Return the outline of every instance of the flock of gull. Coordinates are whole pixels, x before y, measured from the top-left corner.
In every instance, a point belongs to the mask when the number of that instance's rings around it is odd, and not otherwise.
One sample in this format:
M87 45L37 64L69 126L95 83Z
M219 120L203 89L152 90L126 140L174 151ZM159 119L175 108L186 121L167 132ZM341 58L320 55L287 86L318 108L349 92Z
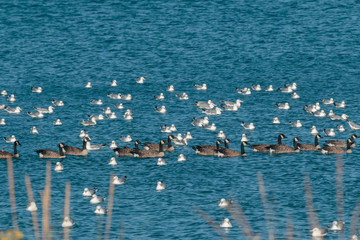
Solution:
M216 156L220 158L239 157L246 157L245 146L249 147L255 153L285 154L296 153L303 151L319 151L324 154L339 154L350 153L355 146L356 134L351 134L348 139L340 140L327 140L322 147L318 142L324 136L335 137L335 129L323 129L318 131L315 125L309 131L314 137L314 143L300 143L301 139L297 136L293 138L293 147L282 143L282 139L287 138L286 134L279 134L277 143L267 143L249 144L248 134L242 133L240 151L230 148L231 141L223 131L219 130L214 139L214 145L206 145L202 144L191 146L197 155L206 156ZM115 155L110 160L108 165L117 165L116 157L157 158L157 165L162 166L167 164L164 158L168 153L174 152L176 146L187 146L193 137L189 131L184 134L174 134L177 130L174 124L161 126L160 131L168 134L167 139L161 139L155 142L148 142L142 143L136 138L133 148L128 146L120 147L113 140L109 145ZM216 124L210 122L209 116L219 116L225 111L238 111L244 101L237 99L233 101L224 100L216 104L212 100L204 101L195 101L193 105L204 115L200 117L194 117L191 122L192 126L210 131L218 131ZM68 155L87 156L90 151L103 149L108 144L91 145L91 138L86 130L82 130L79 136L82 140L82 148L70 146L61 141L57 146L59 151L47 149L40 149L36 151L40 158L50 158L59 159L64 158ZM338 108L346 108L345 101L335 102L332 98L321 100L322 105L334 106L335 109L326 114L321 107L320 101L302 107L306 113L319 118L328 118L339 123L336 130L340 132L346 131L342 123L347 123L352 130L360 130L360 125L348 120L348 114L337 115L333 112ZM97 122L106 119L118 119L116 113L109 107L105 107L102 114L96 115L89 115L89 119L78 122L85 127L97 126ZM64 101L59 100L51 100L52 105L44 108L34 107L34 112L26 112L30 118L43 118L45 114L52 114L59 107L65 107ZM292 99L301 98L297 92L297 83L291 83L275 90L271 84L263 90L269 92L276 91L286 94L290 94ZM0 158L19 158L17 147L21 145L14 135L3 139L8 143L13 144L13 153L0 150ZM90 197L90 204L101 204L106 198L96 195L97 189L84 188L83 197ZM250 95L254 91L262 91L261 85L253 85L249 88L235 89L239 95ZM108 98L118 100L131 101L133 97L131 94L112 93L107 95ZM0 109L10 114L22 114L22 108L0 105ZM124 185L128 176L119 177L114 175L112 183L116 185ZM323 236L327 235L327 229L313 228L312 236ZM131 121L134 116L133 110L127 108L122 116L127 121ZM5 89L0 94L13 104L16 100L14 94L8 94ZM288 102L279 102L273 106L285 111L291 107ZM251 122L242 122L241 126L246 130L253 131L256 126ZM62 227L72 227L75 223L70 217L66 217L62 223ZM343 222L334 222L330 230L341 231L344 227ZM154 106L154 111L160 114L166 114L167 110L165 105ZM222 208L227 208L231 206L231 201L223 198L218 205ZM188 94L184 92L174 95L181 101L189 100ZM166 189L166 184L161 181L157 181L156 191L162 191ZM96 205L95 214L106 214L106 209L100 205ZM230 220L226 218L221 222L220 227L228 228L232 227ZM302 127L301 120L289 121L290 126L296 128ZM198 85L194 84L194 88L199 91L207 91L206 83ZM132 136L128 135L120 138L122 142L126 144L133 141ZM30 202L27 208L28 211L37 211L36 202ZM165 96L162 92L154 96L155 100L161 102L165 100ZM65 169L60 160L55 166L54 170L60 172ZM100 99L90 101L90 104L101 106L105 103ZM42 93L42 87L32 87L31 91L38 94ZM177 159L181 162L188 160L184 154L180 154ZM140 76L135 82L142 85L146 79ZM38 129L34 125L30 130L32 134L39 134ZM114 104L117 110L126 108L122 103ZM175 91L174 85L170 85L165 90L171 93ZM280 124L279 118L274 116L272 124ZM113 80L109 86L117 87L117 81ZM57 119L53 124L62 125L61 119ZM92 83L88 82L84 88L92 88ZM5 119L0 119L0 125L6 125ZM355 235L352 239L357 239Z

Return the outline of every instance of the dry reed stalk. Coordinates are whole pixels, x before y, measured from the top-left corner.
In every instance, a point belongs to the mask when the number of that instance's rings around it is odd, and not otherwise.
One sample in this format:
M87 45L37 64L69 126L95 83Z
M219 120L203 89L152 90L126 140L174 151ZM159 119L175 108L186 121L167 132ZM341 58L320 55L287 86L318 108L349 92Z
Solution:
M13 164L11 156L10 158L7 158L8 179L9 185L9 190L10 200L12 219L12 223L15 231L18 231L18 224L16 211L16 207L15 188L14 179Z
M112 182L113 178L114 175L112 173L110 176L109 190L108 197L109 197L108 202L108 207L106 222L105 230L105 234L104 238L105 240L109 239L110 230L111 226L111 222L113 206L113 202L115 186Z
M64 213L64 218L66 217L70 217L70 200L71 190L71 186L70 182L67 182L66 185L65 192L65 196ZM70 228L66 227L64 229L64 240L68 240L69 238L69 229Z
M259 190L264 208L265 218L266 223L268 230L268 239L270 240L274 240L274 235L271 228L270 227L270 221L269 210L267 204L266 193L263 178L261 173L258 173L258 176Z
M352 237L355 233L356 234L357 229L357 225L360 213L360 200L358 200L352 213L352 215L350 227L350 233Z
M38 220L36 211L32 211L31 213L32 217L33 226L35 237L38 240L40 240L40 236ZM34 200L33 193L32 189L31 182L29 175L26 174L25 177L26 186L28 198L29 199L29 203L34 202L35 202Z
M338 220L344 221L343 220L343 200L344 196L343 191L343 183L342 179L343 175L343 163L341 155L336 158L336 192L337 206L337 210Z
M42 210L42 233L43 239L49 239L51 238L50 233L50 213L49 208L50 210L51 194L51 163L49 160L46 165L46 182L43 194L42 195L42 202L43 206Z
M242 232L243 232L244 236L252 238L254 235L251 226L247 220L245 214L242 209L239 203L235 200L233 200L232 205L231 207L227 208L228 211L234 219L237 224Z
M310 228L318 227L319 229L320 225L316 214L316 212L313 206L312 190L311 189L310 179L308 175L305 175L304 179L305 191L306 203L306 207L308 215L308 219L311 224Z
M292 222L290 218L288 218L287 221L287 229L286 236L286 240L293 240L293 227Z
M203 211L197 208L194 208L194 211L204 219L211 227L221 238L222 239L229 239L229 237L228 236L224 234L223 230L221 228L218 223L217 223L212 219L210 215L209 215Z

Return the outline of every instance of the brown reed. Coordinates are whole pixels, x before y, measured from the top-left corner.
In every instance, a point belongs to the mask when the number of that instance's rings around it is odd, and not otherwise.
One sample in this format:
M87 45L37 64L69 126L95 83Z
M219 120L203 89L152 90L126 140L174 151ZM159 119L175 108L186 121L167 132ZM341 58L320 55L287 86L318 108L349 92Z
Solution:
M7 158L8 179L9 185L9 190L10 200L12 219L12 223L15 231L18 231L18 223L17 218L16 207L15 188L14 179L13 164L11 156L10 158Z
M66 217L70 217L70 200L71 190L71 186L70 182L67 182L66 185L65 192L65 196L64 213L64 218ZM69 238L69 229L70 228L66 227L64 229L64 240L68 240Z
M32 217L32 220L35 237L38 240L40 240L40 236L38 220L36 211L32 211L31 213ZM26 186L28 198L29 199L29 203L34 202L35 202L34 199L33 194L30 177L28 176L30 175L26 174L25 177Z
M43 205L42 212L42 235L43 239L49 239L51 238L50 231L50 213L51 193L51 163L49 160L46 165L46 182L43 194L42 195L42 207Z
M114 176L112 173L110 176L109 190L108 197L108 208L106 222L105 230L105 234L104 238L105 240L109 239L110 230L111 226L111 222L113 206L114 191L115 189L114 185L112 182Z

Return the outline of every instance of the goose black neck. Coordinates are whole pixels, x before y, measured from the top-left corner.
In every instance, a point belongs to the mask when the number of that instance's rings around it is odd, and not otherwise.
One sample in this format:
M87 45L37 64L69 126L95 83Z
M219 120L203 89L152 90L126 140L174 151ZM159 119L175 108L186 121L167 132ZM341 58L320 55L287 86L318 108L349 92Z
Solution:
M64 156L65 155L64 148L63 147L59 147L59 150L60 156Z
M318 137L316 135L315 138L314 143L315 141L314 145L317 146L319 145L318 141Z
M228 150L229 146L228 141L225 141L224 145L225 143L225 148L227 148Z
M216 150L219 150L219 144L220 143L216 142Z
M87 141L83 140L83 145L82 150L86 150L86 142Z
M350 150L351 148L352 141L347 141L347 150Z
M169 148L172 147L172 144L170 136L168 138L168 146Z
M138 146L139 145L138 142L135 142L135 150L138 150L139 149Z
M241 146L241 155L245 154L244 144L242 141Z
M17 145L15 141L14 144L14 148L13 146L14 150L14 155L18 154L17 149Z
M278 137L278 143L279 145L282 144L282 138L280 134Z
M159 152L163 152L164 151L163 148L163 144L164 143L160 142L159 147Z
M295 150L299 147L298 146L297 140L294 139L293 141L293 145Z

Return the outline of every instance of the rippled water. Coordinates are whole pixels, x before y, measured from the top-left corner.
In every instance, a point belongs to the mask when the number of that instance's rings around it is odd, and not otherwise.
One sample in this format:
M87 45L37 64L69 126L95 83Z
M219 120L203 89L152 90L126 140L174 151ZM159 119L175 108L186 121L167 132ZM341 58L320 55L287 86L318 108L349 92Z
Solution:
M214 144L217 133L193 127L190 123L193 117L204 116L193 104L195 101L212 99L217 105L222 100L245 100L238 112L225 112L220 116L211 116L210 120L232 140L230 148L239 149L241 134L248 133L250 144L275 142L278 133L285 133L288 137L284 143L290 144L293 137L298 136L305 142L312 142L314 137L308 133L313 124L319 129L335 128L337 124L344 124L346 131L342 133L336 132L336 139L345 139L353 133L345 122L336 122L326 118L316 118L304 112L301 107L332 97L337 101L346 100L347 107L342 109L321 105L328 112L331 108L338 114L347 113L352 121L359 123L359 66L360 34L358 1L278 1L274 2L262 1L139 1L78 1L73 3L50 1L15 1L11 3L2 2L0 10L0 86L17 97L16 103L8 103L5 97L0 97L0 104L23 108L22 115L12 115L0 110L0 117L6 119L7 125L1 126L2 136L16 135L22 145L19 149L21 157L14 160L17 210L20 228L28 239L34 239L30 213L25 210L27 200L24 176L28 172L32 181L35 199L40 208L40 195L45 183L45 160L38 158L35 149L57 149L56 145L61 141L80 147L79 131L84 128L79 122L90 114L100 114L105 106L111 106L119 119L99 121L97 127L86 127L94 143L110 143L112 139L123 146L118 137L130 134L135 140L156 142L168 135L160 132L159 126L174 123L180 133L191 132L194 137L187 147L177 147L174 153L166 154L167 166L156 166L156 159L120 158L116 167L106 165L114 153L107 147L100 151L92 151L87 158L70 156L63 160L65 171L61 173L52 172L51 225L54 238L63 238L62 228L65 182L71 182L71 217L77 222L70 232L71 239L94 239L102 233L106 218L93 214L95 207L82 197L83 188L97 186L99 195L107 196L110 173L120 176L128 175L126 185L116 186L110 239L114 239L120 235L130 239L212 239L219 237L194 209L203 209L219 224L224 217L230 217L234 227L226 233L230 238L244 239L241 230L227 211L220 209L217 204L221 197L238 199L255 233L267 240L267 229L257 179L257 173L263 174L270 211L270 228L275 230L276 239L285 238L287 217L292 219L295 239L310 238L304 195L304 174L310 175L314 197L314 205L322 226L330 225L336 219L335 156L326 156L312 152L286 155L255 154L247 148L248 157L224 159L196 156L191 147L199 143ZM356 147L351 154L344 155L344 203L346 235L350 235L350 223L353 210L359 195L359 151ZM294 100L287 94L277 92L254 92L248 96L240 96L235 89L257 84L264 87L272 84L276 88L296 81L301 99ZM1 161L0 175L3 179L0 221L0 229L12 229L6 161ZM125 109L133 109L134 119L129 123L121 117L124 111L115 109L113 104L121 101L107 98L108 93L133 94L132 102L124 102ZM55 113L40 119L32 119L25 114L34 107L48 107L53 99L62 99L66 106L56 108ZM290 103L291 109L287 111L279 110L273 104L286 101ZM255 131L246 131L240 126L241 121L255 123ZM194 83L208 83L208 91L198 91L193 88ZM164 104L169 111L164 115L155 112L154 106ZM167 190L160 192L155 190L157 180L167 183ZM179 101L174 94L185 92L191 97L188 101ZM303 128L292 128L287 122L300 119L303 124ZM30 86L42 86L44 90L41 94L31 93ZM164 102L156 102L152 96L164 92ZM103 106L90 105L90 101L101 98L104 102ZM135 84L135 78L145 76L147 80L143 85ZM181 163L177 162L177 157L182 152L189 160ZM32 126L38 126L41 135L29 134ZM271 119L276 116L283 122L279 125L271 125ZM52 122L58 118L62 120L63 126L53 126ZM109 82L116 78L120 86L110 87ZM172 83L176 92L171 93L164 91ZM1 146L10 152L12 146L3 142ZM329 233L328 239L337 239L339 234ZM87 90L84 86L90 80L94 87Z

